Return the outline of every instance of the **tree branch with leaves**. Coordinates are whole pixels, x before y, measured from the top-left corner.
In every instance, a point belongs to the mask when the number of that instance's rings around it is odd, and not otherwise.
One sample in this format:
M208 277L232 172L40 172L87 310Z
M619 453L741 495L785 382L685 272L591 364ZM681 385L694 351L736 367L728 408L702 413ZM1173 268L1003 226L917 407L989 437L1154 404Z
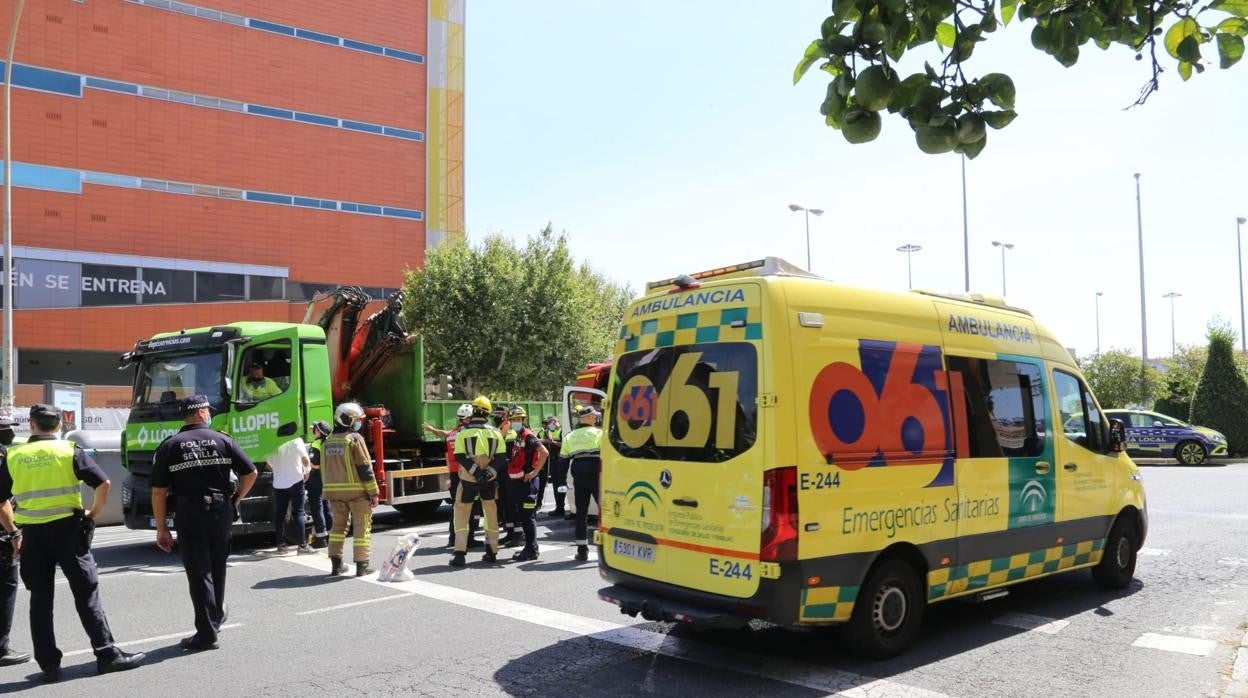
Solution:
M795 84L816 64L831 77L820 111L828 125L841 131L846 140L855 144L873 141L882 130L882 111L899 116L913 129L918 147L927 154L955 152L974 159L987 145L987 127L1003 129L1015 119L1015 85L1008 74L993 71L970 79L963 70L980 42L1016 18L1034 23L1030 42L1068 68L1078 63L1081 48L1091 41L1104 51L1115 45L1129 47L1140 61L1148 54L1153 73L1131 106L1142 105L1159 86L1163 69L1156 50L1159 40L1184 81L1205 69L1204 46L1215 43L1220 69L1230 68L1244 56L1244 37L1248 35L1248 0L1213 0L1205 3L1180 0L1000 0L942 0L833 0L832 14L823 21L819 38L810 43L793 74ZM943 56L936 66L925 60L923 70L902 78L897 67L909 53L934 42Z

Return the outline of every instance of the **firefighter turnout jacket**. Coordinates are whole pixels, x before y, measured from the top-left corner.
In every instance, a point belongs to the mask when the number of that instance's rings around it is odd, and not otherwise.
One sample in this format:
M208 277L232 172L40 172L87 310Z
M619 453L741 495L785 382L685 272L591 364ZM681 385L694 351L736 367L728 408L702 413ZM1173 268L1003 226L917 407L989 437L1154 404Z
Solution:
M321 469L324 497L330 500L344 500L364 496L372 497L378 495L378 486L373 473L372 461L363 437L356 433L337 430L326 438L322 448Z

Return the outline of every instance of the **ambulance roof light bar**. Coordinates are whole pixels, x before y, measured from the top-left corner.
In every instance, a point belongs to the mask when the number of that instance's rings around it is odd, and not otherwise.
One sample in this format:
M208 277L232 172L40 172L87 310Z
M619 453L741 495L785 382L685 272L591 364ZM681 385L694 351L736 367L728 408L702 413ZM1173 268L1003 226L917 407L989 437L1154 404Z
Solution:
M675 286L679 290L687 290L698 287L701 282L715 278L755 270L759 276L776 275L802 276L810 278L821 278L779 258L768 257L763 259L701 271L693 274L685 274L647 284L647 291L653 291L668 286Z

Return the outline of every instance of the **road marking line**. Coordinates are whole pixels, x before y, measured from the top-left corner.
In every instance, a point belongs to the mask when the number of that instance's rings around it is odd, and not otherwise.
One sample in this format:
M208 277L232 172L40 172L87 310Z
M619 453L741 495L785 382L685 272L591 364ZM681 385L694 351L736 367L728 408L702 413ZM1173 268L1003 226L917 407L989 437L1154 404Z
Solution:
M713 645L702 641L673 637L632 626L575 615L417 579L404 582L379 582L374 574L355 579L386 588L399 590L403 593L342 606L344 607L397 599L407 596L419 596L607 642L643 652L663 655L720 669L738 672L853 698L877 698L889 696L904 696L908 698L949 698L943 694L893 682L779 657L756 654ZM305 562L296 558L288 561L308 566Z
M125 647L163 641L173 639L180 639L194 634L197 631L192 630L183 632L128 641L113 643L117 647ZM94 653L94 649L84 649L63 653L67 657ZM241 627L243 623L233 623L220 626L220 631Z
M1232 679L1236 681L1248 681L1248 647L1240 647L1237 651L1232 675Z
M991 621L995 624L1024 629L1029 631L1055 635L1070 624L1070 620L1056 620L1036 615L1011 612L998 617Z
M337 605L329 607L300 612L294 615L302 616L318 614L375 603L409 597L415 594L411 592L405 592L388 596Z
M1144 547L1138 550L1138 554L1144 556L1162 556L1169 555L1171 551L1166 549L1160 549Z
M1132 646L1155 649L1198 656L1210 656L1217 645L1216 641L1152 633L1145 633L1132 643Z
M184 570L179 569L171 569L167 571L134 571L105 574L97 574L99 580L136 576L152 576L156 577L173 576L177 576L177 578L185 578L177 574ZM55 582L56 585L68 584L68 580L64 578L58 578Z

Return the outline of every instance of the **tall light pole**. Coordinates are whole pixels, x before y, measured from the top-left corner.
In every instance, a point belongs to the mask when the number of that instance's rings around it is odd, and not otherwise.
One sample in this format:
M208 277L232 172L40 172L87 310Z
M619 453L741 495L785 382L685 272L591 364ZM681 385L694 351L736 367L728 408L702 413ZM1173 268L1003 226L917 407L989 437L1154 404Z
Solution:
M1142 234L1142 211L1140 181L1141 173L1135 173L1137 202L1137 222L1139 254L1140 288L1141 307L1142 359L1147 365L1148 357L1145 284L1143 235Z
M961 169L962 191L964 247L964 292L970 293L969 266L969 233L967 213L966 155L961 156Z
M1181 297L1182 293L1172 292L1168 292L1162 296L1170 300L1172 332L1172 357L1176 352L1175 329L1175 321L1174 298Z
M896 248L898 252L905 252L907 258L908 288L913 289L912 278L911 254L915 252L921 251L922 247L920 245L907 243Z
M806 243L807 259L806 271L811 271L811 253L810 242L809 215L821 216L824 210L820 209L807 208L794 204L790 204L789 209L794 212L801 211L805 212Z
M1006 250L1012 249L1014 244L994 240L991 244L995 247L999 247L1001 249L1002 257L1002 296L1006 296L1006 263L1005 254Z
M0 390L0 413L11 416L14 405L14 358L13 317L14 313L12 283L13 279L11 191L12 187L11 104L12 69L18 28L25 0L18 0L15 9L8 43L4 74L3 151L3 209L3 283L4 338L2 370L2 386Z
M1095 295L1096 323L1096 354L1098 357L1101 352L1100 329L1099 299L1103 296L1103 292L1097 291Z
M1240 226L1248 221L1245 217L1236 217L1236 224L1237 246L1237 260L1239 271L1239 296L1241 316L1241 349L1244 353L1248 353L1248 332L1245 327L1244 294L1242 260L1242 254L1241 233Z

